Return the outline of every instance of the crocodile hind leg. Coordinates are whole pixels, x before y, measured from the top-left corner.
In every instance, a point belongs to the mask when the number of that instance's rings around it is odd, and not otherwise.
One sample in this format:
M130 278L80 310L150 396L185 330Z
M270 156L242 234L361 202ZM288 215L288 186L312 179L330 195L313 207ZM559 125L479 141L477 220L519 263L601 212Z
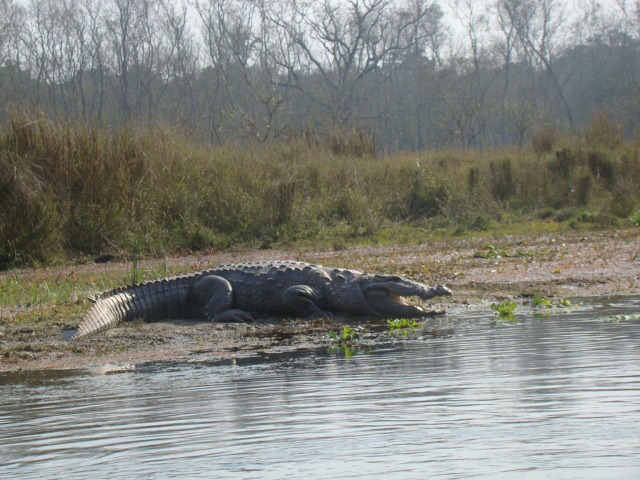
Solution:
M192 288L192 292L197 306L197 310L202 313L207 320L219 322L248 322L253 321L253 316L249 313L239 309L233 309L233 289L230 283L225 279L221 277L213 275L208 275L195 282Z
M288 312L299 317L309 318L332 317L331 313L323 310L320 306L323 302L322 294L312 287L305 285L295 285L287 289L282 295L282 301Z

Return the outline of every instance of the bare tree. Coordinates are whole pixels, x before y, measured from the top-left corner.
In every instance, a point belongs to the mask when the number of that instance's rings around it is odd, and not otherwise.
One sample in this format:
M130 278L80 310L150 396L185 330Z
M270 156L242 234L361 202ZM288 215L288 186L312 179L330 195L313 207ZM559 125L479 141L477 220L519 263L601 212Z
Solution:
M175 122L192 134L208 134L215 143L231 139L273 141L286 132L313 128L320 132L333 127L354 126L372 131L382 149L438 147L448 145L479 146L494 142L525 142L536 122L558 118L557 125L575 128L588 122L594 112L604 110L625 120L625 131L631 133L640 120L637 98L640 72L640 0L612 0L606 8L596 0L583 0L569 24L561 0L490 0L491 9L470 0L449 0L457 36L434 0L0 0L0 105L31 104L48 111L113 124L144 116Z
M224 130L234 114L226 112L229 105L233 109L234 99L231 91L233 83L230 79L230 71L233 60L233 54L229 48L229 41L226 37L228 29L228 0L196 0L195 7L202 22L202 30L205 43L205 54L207 58L207 66L201 77L206 80L206 88L209 94L202 100L206 105L206 114L212 138L221 143L223 139Z
M385 101L383 119L384 125L381 131L389 133L389 137L395 137L397 142L402 142L403 132L410 131L409 147L415 150L424 149L431 133L429 126L434 116L434 108L437 101L431 93L429 87L442 63L442 54L443 42L450 37L442 22L444 15L442 9L435 3L425 0L412 0L407 3L406 10L397 11L399 25L409 22L410 28L402 30L405 37L403 41L408 47L406 51L394 52L393 59L399 57L402 61L394 60L388 63L382 82L389 78L383 97Z
M328 112L333 123L344 124L351 120L362 98L359 89L367 75L383 64L395 52L409 48L403 31L409 29L414 19L398 24L389 0L349 0L345 2L326 0L312 4L289 0L288 4L289 17L270 17L271 22L285 31L289 41L297 47L301 54L293 59L295 63L282 63L288 72L289 86L298 89Z
M82 83L83 115L87 118L96 118L103 121L103 111L106 93L106 79L107 71L105 47L106 39L106 29L102 19L101 3L94 0L83 0L82 8L85 13L85 24L87 32L87 49L90 53L89 63L86 78ZM89 88L84 88L87 81L89 84Z
M109 0L104 9L106 36L112 55L107 59L110 68L117 78L121 111L125 118L142 114L144 109L150 116L155 109L162 91L157 95L153 88L155 82L160 78L172 52L172 48L163 34L163 29L155 27L161 24L162 0Z
M517 32L513 23L509 21L509 16L502 1L498 0L492 7L493 7L500 36L496 41L494 45L495 52L501 60L502 64L503 78L503 86L500 101L500 136L502 143L506 142L507 137L506 130L507 123L506 119L508 107L507 100L511 84L511 75L512 67L516 50ZM520 142L523 140L521 136Z
M25 12L23 8L18 5L12 0L0 0L0 66L5 66L10 63L15 64L19 63L19 48L19 38L20 26L25 22Z
M278 5L272 5L268 2L257 0L238 1L231 3L225 0L198 1L196 8L203 22L204 35L208 45L209 59L216 73L216 88L224 91L225 115L220 115L218 131L224 124L236 131L244 129L247 137L261 141L271 140L279 135L278 120L278 113L285 100L282 85L286 73L277 58L289 49L282 43L284 39L277 27L271 23L270 19ZM222 104L218 100L217 107Z
M196 80L200 66L200 47L190 27L189 12L187 3L176 5L170 2L163 2L162 7L163 14L161 26L164 31L170 49L165 67L165 72L163 76L166 81L166 85L172 89L173 97L169 107L180 123L187 131L193 134L197 127Z
M555 68L555 62L559 47L563 39L559 36L564 22L564 13L562 5L558 0L501 0L500 7L505 15L505 20L514 28L526 54L539 65L539 69L545 72L562 105L571 129L575 131L575 123L572 111L563 89L563 82Z
M51 92L57 92L51 102L57 105L61 105L64 113L73 116L84 116L84 97L83 78L91 57L87 35L86 19L85 12L78 0L41 0L31 3L35 10L36 29L40 43L38 44L41 72L46 80Z
M455 15L466 36L467 46L462 55L462 60L452 59L452 62L458 63L460 68L453 70L460 76L455 83L460 89L441 89L445 103L453 118L463 146L470 146L485 136L487 123L494 113L494 107L486 102L487 93L497 77L499 70L492 68L492 60L489 55L488 46L489 18L486 11L473 0L457 0L453 3Z
M18 104L29 98L32 93L30 89L29 66L25 64L23 38L26 19L26 11L12 0L0 0L0 105L6 106L11 103ZM0 117L4 117L4 111L0 110Z

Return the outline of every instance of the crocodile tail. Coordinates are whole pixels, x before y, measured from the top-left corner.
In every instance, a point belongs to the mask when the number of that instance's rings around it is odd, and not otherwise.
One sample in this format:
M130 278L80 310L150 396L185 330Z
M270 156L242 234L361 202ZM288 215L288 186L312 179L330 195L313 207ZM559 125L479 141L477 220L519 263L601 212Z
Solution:
M126 287L121 287L89 298L94 303L81 322L76 333L72 338L76 339L112 328L123 322L138 319L146 321L152 321L184 317L188 315L190 311L189 291L194 278L192 274L168 279L155 280Z

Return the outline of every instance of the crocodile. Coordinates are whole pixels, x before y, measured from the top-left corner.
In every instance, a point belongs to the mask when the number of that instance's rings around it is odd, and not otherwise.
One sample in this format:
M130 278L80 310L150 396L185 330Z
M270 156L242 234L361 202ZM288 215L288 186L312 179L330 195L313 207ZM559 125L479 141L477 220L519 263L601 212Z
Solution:
M81 322L73 338L76 339L112 328L125 321L140 319L151 321L185 318L201 318L216 322L250 322L258 315L280 315L317 318L338 313L370 316L378 318L419 318L435 314L404 298L414 296L424 300L453 293L444 284L433 287L399 276L367 274L355 270L325 267L301 262L283 261L279 262L258 262L226 264L194 273L164 278L113 289L88 298L94 303Z

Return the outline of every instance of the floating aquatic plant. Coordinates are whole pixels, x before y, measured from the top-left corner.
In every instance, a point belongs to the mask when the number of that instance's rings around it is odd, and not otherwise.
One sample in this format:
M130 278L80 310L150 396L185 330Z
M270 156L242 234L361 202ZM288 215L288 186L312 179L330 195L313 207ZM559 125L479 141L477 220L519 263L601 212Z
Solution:
M498 303L491 303L490 308L498 315L499 319L509 321L516 322L516 319L514 315L514 311L517 306L516 302L510 301L505 301Z
M534 316L536 318L544 318L549 317L550 310L563 310L570 309L576 306L569 299L561 298L553 299L537 295L532 298L531 305L535 311Z

